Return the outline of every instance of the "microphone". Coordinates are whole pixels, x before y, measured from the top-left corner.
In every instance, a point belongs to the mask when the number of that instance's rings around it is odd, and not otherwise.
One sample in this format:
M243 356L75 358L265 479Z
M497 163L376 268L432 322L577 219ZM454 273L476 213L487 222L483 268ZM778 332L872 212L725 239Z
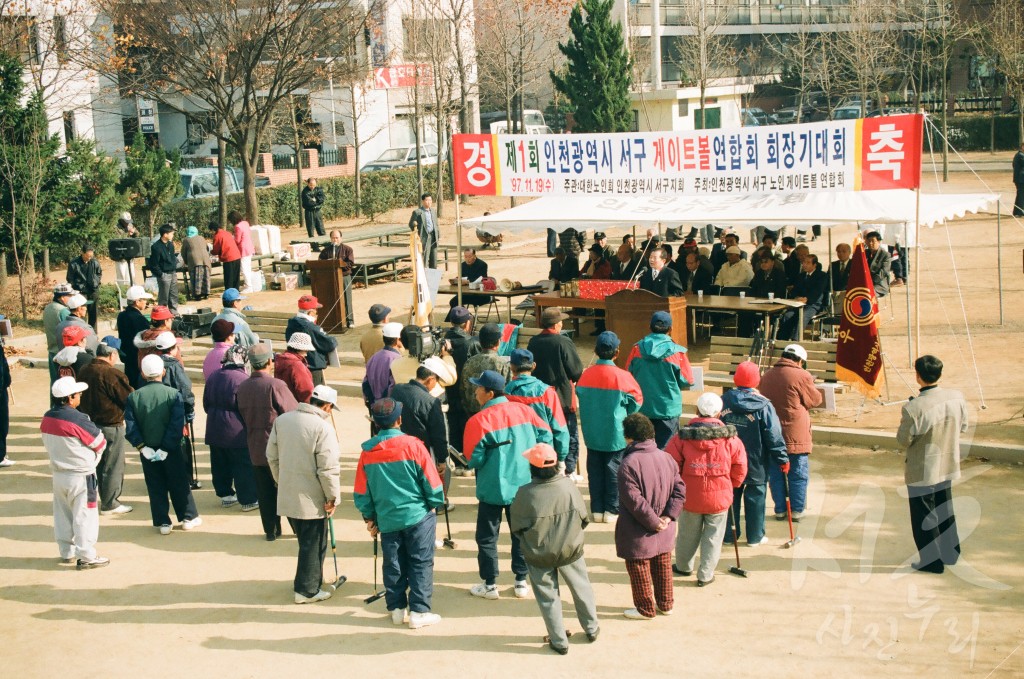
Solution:
M648 271L648 267L640 267L635 273L633 277L631 277L630 281L630 285L639 280L642 275Z

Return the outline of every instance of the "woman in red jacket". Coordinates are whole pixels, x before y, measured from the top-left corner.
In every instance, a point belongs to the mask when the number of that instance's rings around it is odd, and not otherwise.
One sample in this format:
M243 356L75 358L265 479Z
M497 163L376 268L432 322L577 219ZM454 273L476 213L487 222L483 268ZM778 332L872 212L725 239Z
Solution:
M717 395L709 392L702 395L697 401L698 417L693 419L668 442L666 450L676 461L686 488L686 499L676 542L676 562L672 569L676 574L690 576L694 569L694 560L698 546L701 552L696 584L701 588L713 582L715 569L719 560L726 525L726 514L733 502L733 489L741 485L747 473L746 452L733 425L727 425L717 418L722 409L722 399Z
M224 229L216 222L211 222L209 226L212 234L212 254L217 257L223 268L223 272L225 289L240 289L239 282L241 266L241 256L233 235Z

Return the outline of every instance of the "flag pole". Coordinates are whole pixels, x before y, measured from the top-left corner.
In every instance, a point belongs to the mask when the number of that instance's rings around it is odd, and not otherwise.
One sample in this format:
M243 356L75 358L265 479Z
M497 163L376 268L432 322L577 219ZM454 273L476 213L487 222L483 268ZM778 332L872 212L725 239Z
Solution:
M915 191L916 200L915 205L915 288L914 302L915 332L914 339L916 343L916 350L917 356L921 354L920 306L921 280L921 245L920 241L921 237L920 218L920 186ZM913 357L911 357L911 365L913 362Z
M462 231L460 209L460 197L457 192L455 196L457 251L456 257L457 259L457 305L461 306L463 302L462 287L461 265L462 259Z
M909 277L908 272L904 271L905 280L905 293L907 309L907 319L908 365L913 365L914 360L912 340L910 332L911 318L910 301L911 303L909 286L906 282ZM904 247L909 247L908 230L908 225L904 221ZM906 260L909 265L909 253ZM920 275L919 271L916 275Z
M1001 263L1001 200L997 200L997 262L998 284L999 291L998 295L999 303L999 324L1003 326L1004 322L1003 289L1003 277Z

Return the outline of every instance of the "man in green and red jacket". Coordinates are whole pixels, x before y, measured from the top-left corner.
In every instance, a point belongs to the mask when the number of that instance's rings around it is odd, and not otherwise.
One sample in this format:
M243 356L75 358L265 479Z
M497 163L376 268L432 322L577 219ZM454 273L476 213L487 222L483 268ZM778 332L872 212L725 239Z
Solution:
M483 582L472 587L470 593L474 596L496 600L499 596L496 580L499 573L497 543L503 513L511 521L510 506L520 487L530 482L529 464L522 455L538 443L552 443L552 431L529 406L511 401L505 396L506 381L498 372L488 370L470 380L476 387L476 398L482 409L467 422L464 439L464 449L470 469L476 470L476 495L479 501L476 531L479 573ZM526 581L528 568L517 536L512 535L512 568L515 578L514 594L518 598L528 598L530 590Z
M668 312L658 311L652 315L649 334L634 345L627 361L626 368L634 377L641 388L645 398L639 411L652 421L655 429L655 443L661 450L678 431L680 417L682 413L682 390L688 390L693 383L692 371L686 353L688 349L675 343L669 335L672 325L672 317Z
M420 439L401 432L402 403L386 397L376 401L369 410L380 433L363 443L354 484L354 501L372 535L380 535L384 558L383 571L386 604L395 625L404 624L408 607L410 628L415 629L440 622L440 616L431 612L436 522L435 509L445 504L442 483L432 457Z
M551 429L554 441L552 446L556 451L561 472L565 471L565 460L569 451L569 434L564 413L555 389L532 375L535 364L533 353L526 349L515 349L510 356L510 365L513 378L506 386L505 394L508 400L528 405Z
M597 338L595 350L598 360L584 371L576 388L579 403L582 434L587 450L587 469L593 523L614 523L618 517L618 472L626 445L622 423L625 418L639 410L645 401L637 380L628 372L617 367L613 361L619 354L620 340L614 332L604 331Z

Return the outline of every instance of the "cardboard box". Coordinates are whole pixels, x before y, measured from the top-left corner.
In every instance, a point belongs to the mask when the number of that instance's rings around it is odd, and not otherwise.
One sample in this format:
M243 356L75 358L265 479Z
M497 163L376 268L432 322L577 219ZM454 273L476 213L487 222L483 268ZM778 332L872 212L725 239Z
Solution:
M298 289L299 275L296 273L278 273L273 276L271 286L273 289L288 291Z
M304 261L310 258L312 252L311 247L308 243L300 243L298 244L291 244L286 247L285 250L289 255L292 261Z
M261 226L255 226L251 228L251 236L256 255L267 255L273 252L270 248L270 241L269 234L265 227Z

